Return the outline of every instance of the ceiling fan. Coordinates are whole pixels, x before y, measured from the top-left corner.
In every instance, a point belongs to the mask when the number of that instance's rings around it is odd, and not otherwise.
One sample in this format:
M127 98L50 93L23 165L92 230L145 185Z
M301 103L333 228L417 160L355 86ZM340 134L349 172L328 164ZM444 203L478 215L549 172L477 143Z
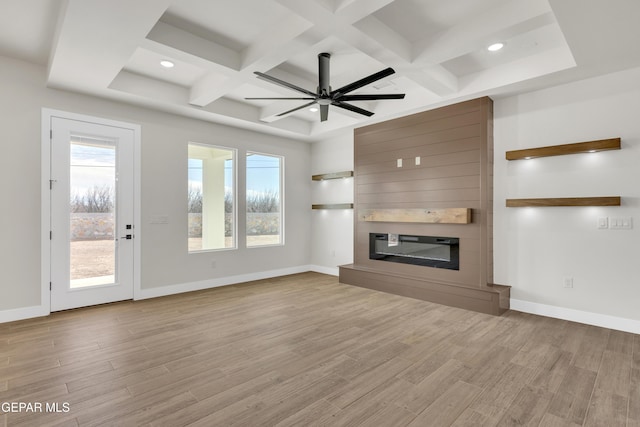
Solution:
M329 81L330 73L329 69L330 53L320 53L318 57L319 67L319 84L315 93L290 83L260 72L253 72L261 79L282 86L307 95L303 97L253 98L244 98L248 100L307 100L312 101L298 107L288 110L276 115L282 116L318 103L320 110L320 117L322 122L328 120L328 110L331 105L358 113L369 117L373 115L373 112L360 108L349 103L346 101L358 101L403 99L406 94L362 94L348 95L353 91L395 73L392 68L388 68L332 91Z

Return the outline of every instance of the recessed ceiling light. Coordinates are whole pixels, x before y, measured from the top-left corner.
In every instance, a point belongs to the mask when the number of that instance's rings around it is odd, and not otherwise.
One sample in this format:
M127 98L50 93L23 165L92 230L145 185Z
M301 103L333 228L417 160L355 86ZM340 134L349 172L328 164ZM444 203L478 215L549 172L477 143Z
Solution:
M503 48L505 44L501 42L496 42L498 43L491 44L491 45L487 47L487 50L494 52L499 50Z
M312 107L308 110L312 112L317 112L318 110L318 108L316 107Z
M166 60L162 60L161 62L160 60L160 65L166 68L171 68L175 66L175 65L172 61Z

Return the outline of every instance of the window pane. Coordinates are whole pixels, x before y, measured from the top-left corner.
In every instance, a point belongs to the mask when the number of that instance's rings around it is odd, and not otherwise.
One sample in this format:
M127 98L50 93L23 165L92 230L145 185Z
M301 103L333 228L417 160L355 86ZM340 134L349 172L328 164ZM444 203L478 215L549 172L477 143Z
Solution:
M281 195L282 181L282 157L255 153L247 153L246 166L246 194L247 216L247 247L282 244L283 240L282 235L282 199Z
M194 251L235 248L235 190L234 186L235 168L235 150L212 146L189 143L188 148L188 225L189 252Z
M71 289L114 283L116 274L114 222L116 177L115 171L116 163L116 144L112 141L76 136L72 136L70 143L70 268Z

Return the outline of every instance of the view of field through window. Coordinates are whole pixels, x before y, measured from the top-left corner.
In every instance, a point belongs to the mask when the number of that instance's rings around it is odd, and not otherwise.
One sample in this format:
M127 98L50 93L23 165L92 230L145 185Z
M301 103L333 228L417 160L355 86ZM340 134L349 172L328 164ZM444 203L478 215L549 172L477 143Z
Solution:
M282 158L278 156L249 152L246 157L246 203L247 227L246 243L247 247L282 244L282 209L281 186Z
M196 251L235 248L235 150L226 148L194 143L189 143L188 149L188 225L189 251Z
M82 141L71 145L70 232L71 281L74 288L114 282L115 273L115 252L117 248L115 237L115 147L110 142ZM212 249L226 249L235 247L235 227L236 205L234 198L235 192L235 150L198 144L189 144L188 175L188 248L190 252ZM246 156L246 247L283 244L281 182L283 159L278 156L249 152ZM203 206L205 211L209 208L209 218L204 220L206 229L207 220L216 221L215 228L217 235L213 244L203 239ZM213 188L207 188L207 182L214 183Z
M115 282L116 268L115 260L116 244L114 233L116 201L115 193L116 183L116 147L113 141L76 136L71 139L70 147L70 287L75 288L107 284Z

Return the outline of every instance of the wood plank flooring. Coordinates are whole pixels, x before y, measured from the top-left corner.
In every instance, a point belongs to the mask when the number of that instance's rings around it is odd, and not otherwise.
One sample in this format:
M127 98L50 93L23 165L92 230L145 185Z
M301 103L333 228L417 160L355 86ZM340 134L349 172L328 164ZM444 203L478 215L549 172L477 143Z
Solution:
M280 278L137 302L126 302L56 313L48 317L0 325L0 402L42 403L43 412L7 412L0 407L0 426L189 426L500 426L527 425L558 426L640 426L640 336L611 330L515 312L496 317L341 284L333 277L312 272ZM46 412L46 404L57 403L59 412Z

